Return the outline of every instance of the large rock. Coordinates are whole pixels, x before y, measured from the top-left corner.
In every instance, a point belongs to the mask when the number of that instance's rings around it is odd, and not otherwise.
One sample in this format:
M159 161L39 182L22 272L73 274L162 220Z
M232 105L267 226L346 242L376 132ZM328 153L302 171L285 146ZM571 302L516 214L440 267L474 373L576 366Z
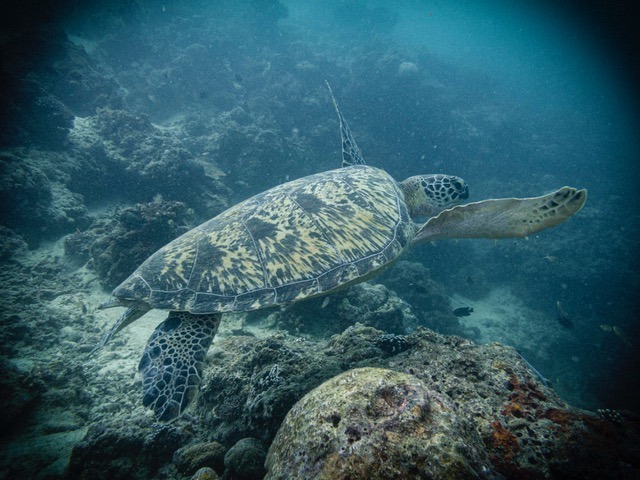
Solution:
M490 471L490 464L481 439L472 426L457 415L455 406L444 396L432 390L416 377L395 371L375 368L361 368L348 371L327 381L301 399L287 415L271 446L267 457L268 479L301 478L330 479L373 478L480 478Z
M210 468L220 472L224 471L224 456L227 450L224 446L217 442L204 442L188 445L181 448L174 453L173 462L180 473L185 474L194 474L204 468Z
M261 480L264 476L264 468L263 466L266 454L265 450L259 441L253 438L245 438L238 441L226 454L224 458L224 462L225 466L233 477L242 480Z

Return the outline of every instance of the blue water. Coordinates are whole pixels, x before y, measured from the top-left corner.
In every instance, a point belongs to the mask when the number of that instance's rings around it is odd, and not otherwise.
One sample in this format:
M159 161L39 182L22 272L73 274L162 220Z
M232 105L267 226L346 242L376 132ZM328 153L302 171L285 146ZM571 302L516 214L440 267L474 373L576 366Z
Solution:
M46 41L18 48L5 41L10 75L22 79L33 69L37 83L78 118L95 116L97 109L108 107L183 133L186 157L209 163L225 173L225 188L215 192L231 204L283 181L340 166L338 125L323 82L330 81L368 164L387 169L397 180L419 173L458 174L469 183L472 201L493 197L541 195L566 184L590 190L586 208L561 227L525 240L499 243L458 241L417 248L407 259L422 262L449 293L480 299L497 286L508 286L531 308L555 319L560 301L576 325L566 332L558 322L540 325L538 346L521 353L572 403L587 407L640 408L637 377L640 322L638 259L640 126L637 63L632 46L625 44L626 18L614 15L600 18L600 8L547 2L407 1L257 1L247 2L161 2L70 5L34 18L27 15L25 23L52 22L51 37L79 49L77 69L87 82L102 80L103 89L84 87L73 69L60 68L58 48L47 49ZM53 167L38 173L65 185L89 207L151 201L157 192L169 200L184 201L202 221L208 215L198 194L202 179L190 177L179 164L172 175L156 177L151 167L139 177L102 175L100 168L77 173L71 168L58 178ZM47 218L35 226L29 203L4 189L3 224L26 238L32 248L87 226L80 222L52 226ZM21 117L20 98L10 101L19 126L2 140L9 148L33 146L65 156L71 149L32 118ZM516 329L508 342L519 348L521 340Z
M308 34L334 35L349 48L369 48L384 34L389 50L395 50L399 60L415 61L421 74L446 93L451 109L485 109L478 119L486 129L477 144L466 138L464 157L458 161L458 151L453 156L433 138L443 134L425 128L425 122L442 112L430 111L424 91L407 99L407 85L398 85L399 91L385 91L372 99L369 92L362 94L370 100L354 107L365 109L367 116L385 120L372 135L381 136L394 127L402 132L419 123L409 134L413 140L398 153L407 162L407 152L421 147L426 165L448 165L469 171L469 164L483 157L482 146L492 148L485 163L465 175L496 175L496 165L504 166L509 175L557 174L584 184L605 194L616 187L631 195L638 177L637 156L638 97L634 91L633 63L619 57L621 45L609 45L582 16L580 10L562 9L545 2L429 2L411 1L390 3L382 2L327 2L312 7L296 2L289 3L290 14L287 23L304 27ZM390 123L374 113L381 105L403 116L403 121ZM504 151L517 136L530 145L522 145L521 151ZM389 72L376 67L369 74L375 78L368 86L374 90L376 81ZM344 23L336 33L329 30L337 20L331 15L338 15ZM554 149L553 154L540 154L539 148ZM539 144L538 150L530 151L533 143ZM423 156L415 155L412 165ZM498 128L491 122L502 122Z
M292 29L302 28L307 38L316 38L340 51L332 42L337 42L351 57L344 60L355 75L348 84L334 82L368 162L383 166L399 178L419 172L439 171L461 175L469 182L472 199L510 195L535 195L563 184L589 188L588 207L565 226L532 239L525 248L507 242L493 247L477 242L457 242L431 250L422 247L411 256L429 266L433 276L454 291L473 290L460 285L460 279L488 276L494 282L513 286L535 308L557 316L556 301L569 306L576 318L575 330L545 333L546 326L540 326L538 348L529 348L525 355L556 382L558 391L577 404L593 408L600 402L637 409L639 385L635 379L640 309L637 302L638 233L639 125L637 61L624 41L624 8L615 8L608 17L600 10L565 3L535 2L406 2L325 2L311 6L300 2L288 2L290 16L284 22ZM398 75L401 62L414 63L415 75ZM516 336L502 340L517 346L520 341ZM612 326L617 326L619 335L609 335Z

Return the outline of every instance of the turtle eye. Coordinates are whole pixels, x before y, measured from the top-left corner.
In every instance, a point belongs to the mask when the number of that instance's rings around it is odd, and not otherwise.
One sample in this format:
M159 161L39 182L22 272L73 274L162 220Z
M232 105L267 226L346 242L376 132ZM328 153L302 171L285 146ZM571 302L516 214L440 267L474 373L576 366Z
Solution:
M467 199L469 196L468 187L466 183L462 180L458 178L453 178L451 181L452 186L456 189L457 193L456 197L458 197L461 199Z

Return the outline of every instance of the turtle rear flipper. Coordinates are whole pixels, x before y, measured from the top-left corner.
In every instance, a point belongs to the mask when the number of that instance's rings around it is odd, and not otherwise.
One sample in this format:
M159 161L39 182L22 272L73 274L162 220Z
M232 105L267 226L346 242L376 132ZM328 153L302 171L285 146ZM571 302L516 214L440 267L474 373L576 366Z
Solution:
M89 353L89 357L93 355L97 352L117 333L141 317L149 311L149 308L131 307L125 310L121 315L118 320ZM110 308L116 306L121 306L122 304L118 298L100 305L99 309Z
M586 201L587 192L584 188L580 190L570 187L562 187L556 191L541 197L492 199L456 206L443 211L429 220L422 226L413 240L413 243L448 238L500 238L523 237L554 226L562 222L581 209Z
M139 370L143 376L143 406L152 408L158 420L167 421L179 416L187 407L196 394L201 381L204 359L220 324L221 314L195 315L185 312L172 311L166 320L156 327L148 342L139 365Z

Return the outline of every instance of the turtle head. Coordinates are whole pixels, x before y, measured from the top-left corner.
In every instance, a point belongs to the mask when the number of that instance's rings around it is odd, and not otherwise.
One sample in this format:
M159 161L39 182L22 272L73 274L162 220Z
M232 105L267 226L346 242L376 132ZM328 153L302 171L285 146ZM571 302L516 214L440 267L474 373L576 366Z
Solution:
M437 174L430 174L426 175L418 175L410 177L401 182L400 185L405 195L405 201L412 218L423 217L431 217L437 214L443 210L468 198L469 195L467 183L459 177L451 175Z

